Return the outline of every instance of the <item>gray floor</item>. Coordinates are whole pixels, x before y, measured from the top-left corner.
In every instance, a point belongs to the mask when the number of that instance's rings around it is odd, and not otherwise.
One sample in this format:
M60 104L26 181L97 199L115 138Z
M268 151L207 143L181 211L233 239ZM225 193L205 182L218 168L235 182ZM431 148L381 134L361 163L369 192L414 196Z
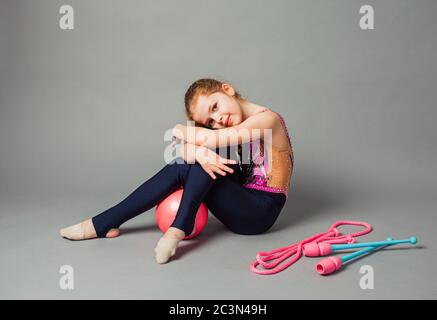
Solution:
M153 258L153 249L161 234L155 225L153 210L126 223L119 238L72 242L58 237L57 229L67 221L74 222L81 220L84 212L89 212L112 202L110 198L99 199L57 198L50 201L26 201L22 199L9 199L1 202L2 230L1 236L0 297L10 299L22 298L89 299L93 298L148 299L370 299L437 299L437 291L433 275L437 258L437 250L432 245L437 237L432 228L435 224L435 201L404 199L364 199L360 201L342 202L331 201L320 194L294 192L277 223L268 234L253 236L243 236L230 233L215 218L211 218L203 233L197 239L182 243L173 261L165 265L158 265ZM365 240L380 240L390 235L399 239L414 235L418 237L421 245L416 248L388 249L354 262L332 276L322 277L315 272L314 266L318 258L303 258L284 272L271 276L261 276L250 272L248 268L257 251L266 251L293 243L315 233L324 231L337 219L363 220L372 223L375 229ZM59 286L60 275L59 268L63 265L71 265L74 269L74 290L61 290ZM374 270L374 289L362 290L358 282L363 275L358 271L362 265L371 265ZM28 219L37 215L39 219Z

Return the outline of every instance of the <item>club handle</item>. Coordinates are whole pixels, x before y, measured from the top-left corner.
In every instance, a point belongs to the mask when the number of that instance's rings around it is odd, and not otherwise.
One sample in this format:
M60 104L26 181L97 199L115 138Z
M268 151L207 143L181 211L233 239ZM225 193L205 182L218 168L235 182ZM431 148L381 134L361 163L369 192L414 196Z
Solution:
M411 237L407 239L397 240L390 240L374 242L357 243L351 244L335 244L331 245L332 251L348 249L356 248L369 247L377 247L385 245L392 245L405 243L416 244L417 242L417 238L415 237Z

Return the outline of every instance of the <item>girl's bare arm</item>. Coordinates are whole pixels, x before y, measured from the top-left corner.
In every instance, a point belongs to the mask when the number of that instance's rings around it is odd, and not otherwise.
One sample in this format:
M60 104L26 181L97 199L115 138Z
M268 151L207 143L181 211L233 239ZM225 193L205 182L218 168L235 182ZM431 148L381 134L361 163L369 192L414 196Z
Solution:
M273 130L278 124L278 118L271 112L261 112L250 117L241 123L232 127L214 130L206 128L187 126L179 124L173 128L173 135L178 138L195 145L211 148L219 148L234 145L243 144L264 137L265 129L269 129Z

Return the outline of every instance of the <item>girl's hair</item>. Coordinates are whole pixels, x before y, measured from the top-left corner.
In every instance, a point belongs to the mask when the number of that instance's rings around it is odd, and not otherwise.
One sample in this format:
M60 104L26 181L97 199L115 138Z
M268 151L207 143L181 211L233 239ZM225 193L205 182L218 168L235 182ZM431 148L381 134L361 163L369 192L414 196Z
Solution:
M191 111L190 110L191 106L196 102L199 95L204 95L208 96L216 92L223 92L222 87L222 83L230 83L228 82L223 82L218 80L207 78L203 78L205 79L200 79L192 83L185 94L185 100L184 98L186 115L189 120L193 120ZM235 93L234 97L239 101L243 101L243 99L239 93L235 89Z

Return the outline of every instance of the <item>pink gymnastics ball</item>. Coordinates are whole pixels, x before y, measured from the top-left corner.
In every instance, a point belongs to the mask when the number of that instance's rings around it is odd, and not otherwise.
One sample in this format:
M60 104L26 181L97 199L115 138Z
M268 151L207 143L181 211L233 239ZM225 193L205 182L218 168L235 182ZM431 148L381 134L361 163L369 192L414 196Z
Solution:
M156 209L156 221L158 226L163 233L165 233L169 227L170 227L174 220L182 198L183 190L182 188L174 192L168 196L163 200L157 204ZM194 227L192 233L184 238L184 240L193 238L196 236L202 231L206 224L208 219L208 210L205 204L202 202L196 214L195 222Z

